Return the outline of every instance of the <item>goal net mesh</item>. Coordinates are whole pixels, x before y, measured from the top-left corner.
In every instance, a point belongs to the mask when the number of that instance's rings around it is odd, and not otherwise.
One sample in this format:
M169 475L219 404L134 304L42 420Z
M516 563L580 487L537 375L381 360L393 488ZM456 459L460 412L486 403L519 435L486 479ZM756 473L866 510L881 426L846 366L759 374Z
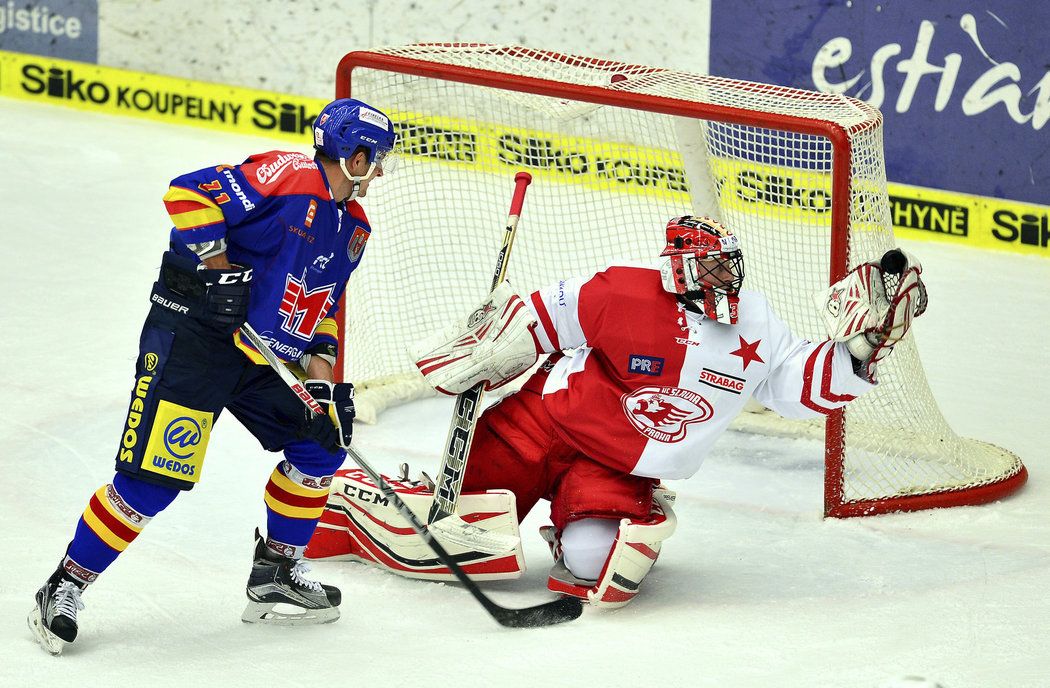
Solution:
M525 170L533 175L508 272L509 281L523 294L563 278L590 273L614 261L653 262L663 246L663 228L670 217L690 213L717 216L738 234L745 254L746 288L762 291L796 334L817 341L826 338L815 302L833 274L878 257L894 245L885 178L880 114L862 102L842 96L502 46L480 45L420 45L369 52L351 71L340 70L339 90L385 111L398 124L399 144L397 170L375 181L364 204L375 230L361 266L351 278L346 304L345 377L358 385L366 416L369 398L380 407L426 393L405 348L421 334L442 329L481 300L488 287L503 234L515 172ZM833 502L865 504L914 495L954 493L965 503L965 490L1015 478L1023 468L1018 458L1003 449L957 436L944 421L927 383L913 336L908 338L878 370L879 387L847 408L842 432L829 439L828 461L837 463ZM824 437L824 421L787 421L766 413L744 413L737 426L763 432ZM847 135L836 143L810 123L831 122ZM845 226L834 227L832 204L849 203ZM834 186L834 163L849 165L847 185ZM837 231L844 237L841 265L835 266L832 241ZM768 113L798 120L770 127Z

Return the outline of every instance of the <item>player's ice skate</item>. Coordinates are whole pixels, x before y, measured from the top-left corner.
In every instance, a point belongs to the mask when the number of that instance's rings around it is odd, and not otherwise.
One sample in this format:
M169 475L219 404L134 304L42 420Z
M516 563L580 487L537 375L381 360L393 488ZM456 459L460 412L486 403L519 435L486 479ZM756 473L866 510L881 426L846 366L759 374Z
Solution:
M27 620L30 629L42 647L52 655L59 655L67 644L72 643L77 635L77 612L85 607L81 599L81 589L73 582L63 576L61 570L57 570L36 593L36 604L30 613Z
M246 591L249 601L242 616L242 621L249 623L263 623L287 625L309 625L335 622L339 617L338 605L341 601L341 594L338 588L313 581L303 577L310 568L300 560L280 556L268 549L258 530L255 531L256 543L253 565Z

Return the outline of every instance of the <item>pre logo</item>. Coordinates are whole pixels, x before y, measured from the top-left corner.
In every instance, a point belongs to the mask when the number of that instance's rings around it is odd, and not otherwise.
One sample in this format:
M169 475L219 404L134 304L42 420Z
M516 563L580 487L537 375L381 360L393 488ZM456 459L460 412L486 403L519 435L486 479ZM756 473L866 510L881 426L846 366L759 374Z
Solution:
M658 376L662 373L664 366L664 358L654 357L636 354L630 354L628 364L628 373L647 375L650 376Z

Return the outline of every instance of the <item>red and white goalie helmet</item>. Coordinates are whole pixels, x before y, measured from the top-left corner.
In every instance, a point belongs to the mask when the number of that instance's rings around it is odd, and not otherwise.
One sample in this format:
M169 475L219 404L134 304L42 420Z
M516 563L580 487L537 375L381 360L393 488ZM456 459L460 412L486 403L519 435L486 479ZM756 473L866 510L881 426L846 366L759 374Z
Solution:
M671 219L666 226L667 244L661 255L666 258L661 264L661 275L664 289L703 310L707 317L725 324L735 324L738 319L739 292L744 278L743 256L737 236L719 222L709 217L682 216Z

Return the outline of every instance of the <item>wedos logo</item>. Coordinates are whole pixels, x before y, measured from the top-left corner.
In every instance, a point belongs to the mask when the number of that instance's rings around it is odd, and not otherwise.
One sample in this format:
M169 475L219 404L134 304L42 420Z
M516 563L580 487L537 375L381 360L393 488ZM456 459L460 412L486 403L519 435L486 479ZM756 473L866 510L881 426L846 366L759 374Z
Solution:
M189 458L194 452L194 448L200 444L203 435L200 425L192 417L182 416L172 421L166 428L164 434L164 442L166 450L174 457L183 460Z

